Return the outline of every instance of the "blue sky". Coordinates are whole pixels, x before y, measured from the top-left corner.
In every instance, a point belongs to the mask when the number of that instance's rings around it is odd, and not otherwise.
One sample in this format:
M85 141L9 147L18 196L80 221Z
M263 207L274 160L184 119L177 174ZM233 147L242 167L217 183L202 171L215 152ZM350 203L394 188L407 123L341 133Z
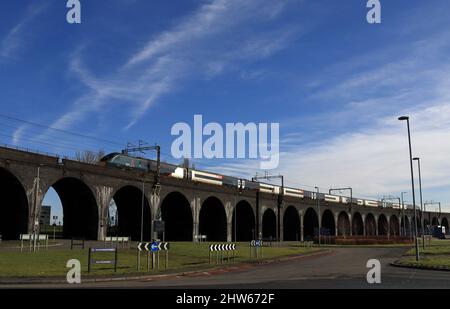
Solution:
M182 121L192 124L194 114L202 114L205 122L270 122L280 123L280 167L272 173L284 173L289 185L306 189L317 186L326 192L330 187L352 186L358 196L375 198L410 190L408 153L405 124L396 120L400 114L411 115L414 155L422 157L424 200L440 200L450 212L450 74L450 4L447 0L413 1L402 0L382 1L382 24L372 26L366 22L366 0L333 1L329 0L226 1L222 0L197 1L82 0L82 24L73 26L66 22L66 0L5 0L0 2L0 86L2 114L114 141L119 145L84 139L2 118L0 142L72 156L76 149L120 150L120 144L141 139L162 145L165 160L171 161L170 148L174 137L169 133L173 124ZM196 160L197 166L219 172L249 177L258 171L258 162L243 160ZM55 199L53 195L46 200L52 204Z

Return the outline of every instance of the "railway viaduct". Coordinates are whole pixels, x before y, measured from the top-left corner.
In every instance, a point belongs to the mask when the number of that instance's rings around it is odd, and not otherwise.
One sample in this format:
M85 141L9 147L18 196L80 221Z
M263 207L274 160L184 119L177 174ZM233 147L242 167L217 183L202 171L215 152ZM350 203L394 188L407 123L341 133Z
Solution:
M141 205L143 201L143 221L144 239L150 240L153 220L164 220L166 227L166 240L191 241L197 234L206 235L210 241L246 241L260 236L276 238L279 230L280 239L288 241L312 238L321 219L322 226L328 229L332 235L399 235L401 228L411 232L413 211L409 209L402 214L398 209L339 204L320 201L320 214L318 213L317 200L306 198L302 199L285 196L282 206L278 207L278 196L251 190L238 191L227 187L221 187L161 176L159 190L154 190L154 175L140 172L84 163L0 146L0 234L5 239L18 239L19 234L33 231L46 192L53 186L62 201L64 220L64 238L80 237L102 240L106 235L109 204L113 199L117 206L119 232L120 236L129 236L134 240L140 240ZM425 223L441 224L449 228L450 214L424 213Z

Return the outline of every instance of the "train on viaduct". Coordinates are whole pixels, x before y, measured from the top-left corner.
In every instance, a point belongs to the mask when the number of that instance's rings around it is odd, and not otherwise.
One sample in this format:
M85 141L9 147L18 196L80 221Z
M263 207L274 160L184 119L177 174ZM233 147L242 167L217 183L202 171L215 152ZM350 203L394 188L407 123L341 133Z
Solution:
M130 169L121 169L105 165L89 164L53 156L4 147L0 147L0 233L4 240L18 239L20 234L33 232L38 229L40 211L44 196L51 186L58 194L62 203L64 220L63 230L64 238L82 237L93 240L103 240L107 233L109 205L113 199L117 207L119 236L129 236L133 240L140 240L142 223L144 241L151 239L154 220L163 220L165 224L165 239L172 241L192 241L199 235L206 235L209 241L246 241L260 237L290 241L311 239L317 231L319 224L335 236L376 235L399 236L402 230L411 233L414 214L412 209L372 206L356 203L338 203L321 199L319 213L317 197L298 197L285 195L280 204L278 194L247 188L238 190L228 187L162 175L159 180L160 185L155 187L155 177L151 173ZM424 226L429 224L449 227L450 213L426 212L424 216ZM418 219L419 230L423 226Z

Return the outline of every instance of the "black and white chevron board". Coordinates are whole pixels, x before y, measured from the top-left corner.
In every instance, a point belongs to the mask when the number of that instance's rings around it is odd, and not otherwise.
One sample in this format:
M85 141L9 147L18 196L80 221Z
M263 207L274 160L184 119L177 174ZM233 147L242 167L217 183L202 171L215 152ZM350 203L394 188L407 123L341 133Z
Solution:
M213 244L209 246L209 250L213 252L218 251L232 251L236 250L236 244Z
M140 268L140 252L144 251L148 252L147 257L147 270L156 268L159 269L159 251L165 251L165 267L167 268L169 263L168 258L168 254L170 247L169 242L154 242L142 242L138 243L137 247L138 253L138 271Z
M138 243L137 249L139 250L137 251L149 251L153 252L162 251L168 251L170 248L170 246L168 242L140 242L142 243Z
M216 255L216 263L230 262L234 262L235 258L236 248L237 248L236 244L228 243L226 244L211 244L209 247L209 263L211 263L213 259L211 255Z

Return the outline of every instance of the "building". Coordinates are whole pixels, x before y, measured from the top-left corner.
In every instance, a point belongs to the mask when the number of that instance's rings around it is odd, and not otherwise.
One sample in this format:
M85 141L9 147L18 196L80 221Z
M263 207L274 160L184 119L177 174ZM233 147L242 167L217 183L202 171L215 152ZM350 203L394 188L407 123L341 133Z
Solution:
M40 214L40 225L43 226L49 226L50 224L51 210L51 206L42 206Z

